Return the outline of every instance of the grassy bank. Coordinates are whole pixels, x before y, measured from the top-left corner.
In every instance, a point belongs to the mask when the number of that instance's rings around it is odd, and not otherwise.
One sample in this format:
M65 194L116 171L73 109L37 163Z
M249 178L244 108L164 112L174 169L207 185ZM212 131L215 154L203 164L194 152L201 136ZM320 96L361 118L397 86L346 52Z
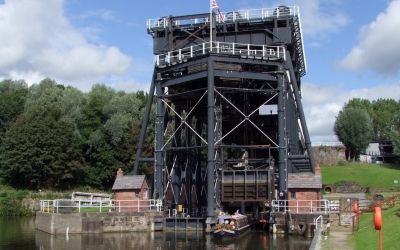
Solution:
M17 190L11 187L4 185L0 185L0 216L10 217L15 216L30 216L34 215L32 208L34 201L43 200L50 200L57 199L70 198L72 192L76 191L89 192L105 192L103 191L95 190L87 187L83 187L76 190L59 191L47 190L34 191L30 190Z
M373 226L373 213L365 213L360 216L359 230L353 234L350 238L353 244L355 249L366 250L373 250L378 249L379 239L378 231L375 230ZM400 236L399 232L400 226L400 205L383 211L383 225L382 229L383 237L383 249L399 249L400 245Z
M323 184L333 184L343 180L356 182L362 186L391 191L400 191L400 167L397 167L385 165L368 164L358 163L349 163L345 165L329 166L322 166L321 170L322 172L322 178ZM393 183L396 179L399 183Z

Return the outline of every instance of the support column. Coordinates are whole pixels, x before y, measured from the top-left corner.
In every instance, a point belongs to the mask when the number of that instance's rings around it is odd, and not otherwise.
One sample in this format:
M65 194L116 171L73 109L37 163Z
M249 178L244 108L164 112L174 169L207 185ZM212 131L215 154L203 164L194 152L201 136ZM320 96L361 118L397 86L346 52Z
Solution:
M299 86L298 83L296 76L294 72L293 65L290 63L291 61L290 53L287 50L286 55L287 60L286 62L286 66L288 69L290 76L291 80L291 84L293 87L294 94L296 99L297 107L301 124L303 131L306 147L312 168L312 169L315 174L315 168L316 164L314 155L308 130L306 122L303 108L302 103Z
M208 141L207 150L207 217L215 217L215 199L214 178L215 162L214 158L215 152L215 147L214 143L215 139L215 134L214 130L215 124L215 113L214 90L214 64L213 60L210 56L208 59L208 77L207 94L208 110L207 114L208 118L207 123L207 143Z
M164 105L161 98L162 94L162 90L160 81L156 85L157 102L156 117L155 146L155 156L154 181L154 199L161 199L163 195L163 183L164 177L163 173L164 163L162 148L164 144L164 122L165 110Z
M138 145L137 146L136 156L134 164L133 174L136 175L138 174L138 170L140 161L140 159L142 156L144 141L147 129L151 107L155 90L156 69L157 68L154 68L153 75L150 87L148 98L146 104L145 110L141 126Z
M279 71L282 72L277 75L278 79L278 86L279 90L278 99L278 128L279 136L278 134L279 140L279 193L280 199L286 199L287 197L287 146L286 123L286 117L285 113L286 105L286 83L284 79L282 66L281 65Z

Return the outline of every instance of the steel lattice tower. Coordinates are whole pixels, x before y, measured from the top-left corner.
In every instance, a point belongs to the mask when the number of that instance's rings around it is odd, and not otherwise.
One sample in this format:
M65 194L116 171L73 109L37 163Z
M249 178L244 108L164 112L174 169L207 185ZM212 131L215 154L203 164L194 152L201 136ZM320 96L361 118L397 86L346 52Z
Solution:
M306 66L298 7L281 6L277 8L223 13L225 17L224 23L215 15L213 28L213 43L209 41L210 31L209 14L166 17L147 21L147 29L154 42L155 66L137 151L134 172L136 173L140 162L146 160L154 161L154 198L163 199L165 208L173 208L180 203L193 216L214 217L216 209L224 209L253 206L276 199L285 199L287 195L287 173L314 172L315 167L310 140L302 106L300 88L301 77L306 74ZM153 96L156 100L155 159L145 159L141 157Z

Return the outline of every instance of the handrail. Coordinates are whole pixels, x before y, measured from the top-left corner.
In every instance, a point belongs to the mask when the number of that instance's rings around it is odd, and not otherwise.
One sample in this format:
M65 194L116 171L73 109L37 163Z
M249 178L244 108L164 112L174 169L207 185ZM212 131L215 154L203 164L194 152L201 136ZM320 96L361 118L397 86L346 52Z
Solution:
M330 212L331 206L330 208L329 200L325 199L319 200L297 200L293 199L295 200L272 200L271 204L272 208L275 212L281 212L304 213L320 213L322 212L326 214Z
M233 55L258 58L263 59L281 59L286 60L286 48L283 46L269 46L265 45L245 44L238 43L218 42L205 42L205 43L194 45L177 50L168 52L168 53L156 55L155 58L156 66L159 67L165 66L169 64L178 63L193 57L204 55L210 53L222 54L229 55Z
M320 221L320 225L322 229L323 225L323 217L324 216L320 215L315 219L314 218L315 232L318 228L318 221Z
M298 16L300 12L299 7L295 6L278 6L280 7L270 8L254 9L240 10L221 12L223 19L223 21L219 15L216 16L216 23L229 22L234 22L237 20L245 20L264 19L272 17L293 16ZM182 20L173 20L173 26L187 26L201 24L205 24L209 22L209 17L199 17L197 18L190 18ZM165 28L169 26L170 19L167 17L163 17L159 18L147 19L147 28L150 30L160 28Z
M92 201L82 200L60 199L54 200L40 200L40 211L50 213L58 213L64 211L73 212L77 212L79 213L83 211L97 212L105 212L114 211L118 212L125 211L137 211L137 212L150 210L161 211L162 207L162 200L158 199L129 200L106 200Z

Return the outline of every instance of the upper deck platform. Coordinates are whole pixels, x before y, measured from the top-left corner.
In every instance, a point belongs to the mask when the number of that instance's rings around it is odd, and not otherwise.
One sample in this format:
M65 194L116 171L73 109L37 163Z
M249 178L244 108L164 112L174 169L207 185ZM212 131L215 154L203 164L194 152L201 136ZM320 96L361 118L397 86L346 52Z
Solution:
M218 14L214 16L215 19L213 27L215 29L213 41L229 44L240 44L244 46L278 46L283 47L290 52L294 61L299 76L304 76L307 68L302 34L299 8L295 6L281 6L274 8L268 8L230 11L222 13L223 21ZM152 19L147 20L147 32L152 35L154 42L154 52L158 66L164 64L162 61L169 63L173 55L180 57L180 53L175 52L180 51L192 50L194 47L205 44L209 41L210 27L209 29L210 17L209 13L190 15L180 16L171 16ZM247 49L246 52L250 54L251 49ZM188 52L193 59L193 53Z
M220 16L216 15L216 23L219 24L240 21L254 21L266 19L271 18L278 18L294 16L299 16L300 14L299 8L296 6L281 6L274 8L251 9L245 10L238 10L234 11L222 12L222 14L224 21L221 20ZM207 14L192 15L173 17L165 17L150 19L147 20L147 28L150 32L160 28L162 29L168 27L171 22L173 26L180 27L187 27L209 23L209 13L205 13Z

